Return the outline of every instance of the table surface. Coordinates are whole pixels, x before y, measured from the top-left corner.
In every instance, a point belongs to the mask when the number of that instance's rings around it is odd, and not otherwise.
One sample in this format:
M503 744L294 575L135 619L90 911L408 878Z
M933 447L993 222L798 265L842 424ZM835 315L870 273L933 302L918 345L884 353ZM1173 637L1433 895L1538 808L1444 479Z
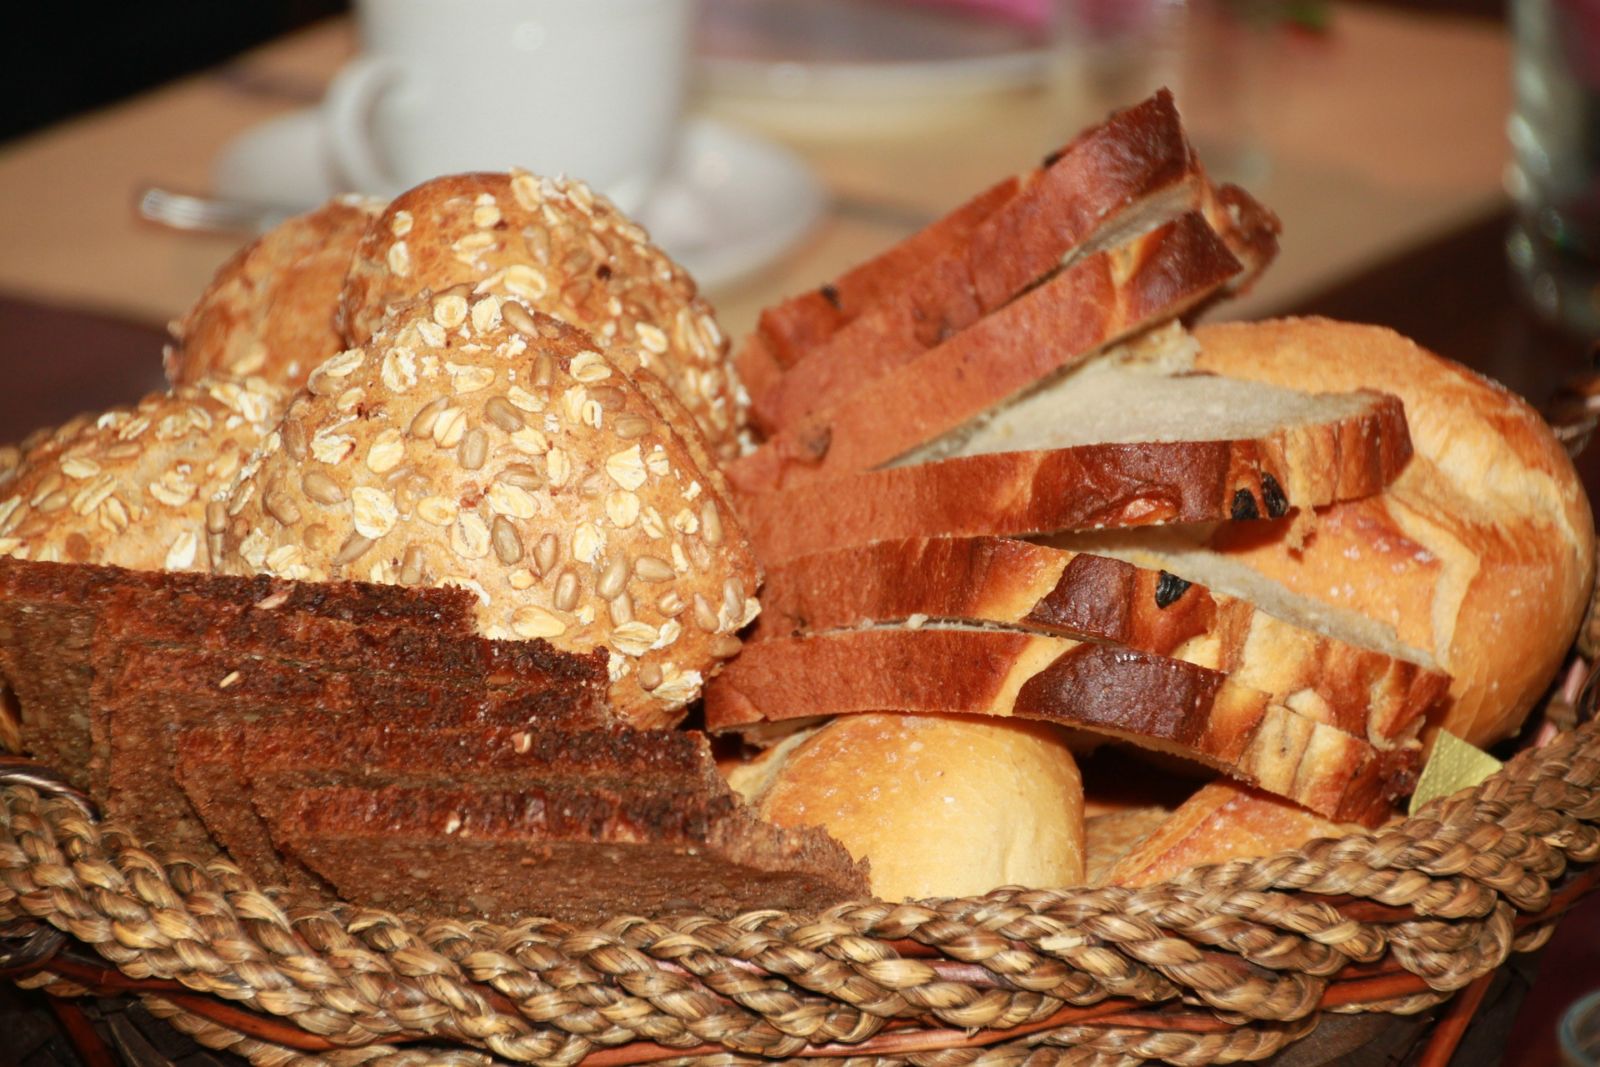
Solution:
M1240 317L1270 310L1481 212L1500 197L1509 59L1505 33L1493 23L1348 5L1336 7L1329 34L1285 36L1252 65L1251 109L1269 171L1250 188L1281 214L1287 228L1281 260L1255 292L1226 311ZM239 241L227 238L181 236L138 223L129 210L136 185L151 182L188 190L209 190L211 164L228 141L261 122L313 102L354 45L350 24L341 20L317 25L218 68L0 147L0 293L160 323L181 313ZM1119 84L1115 102L1094 89L1083 64L1063 58L1046 88L918 104L813 108L701 92L694 109L783 140L815 168L835 206L801 248L755 276L711 295L733 336L747 330L759 308L782 295L813 286L907 232L906 220L935 216L1007 172L1026 168L1108 107L1148 88L1135 78ZM1189 62L1148 71L1143 79L1184 82L1176 86L1203 155L1239 117L1212 102L1204 77L1217 74Z
M1507 219L1502 190L1510 56L1503 30L1494 24L1351 5L1336 5L1330 34L1281 40L1256 74L1257 131L1269 168L1248 186L1284 218L1281 258L1253 292L1216 312L1221 318L1312 311L1393 325L1427 345L1489 372L1541 403L1561 380L1589 364L1585 346L1537 324L1513 300L1501 250ZM218 150L254 124L310 103L354 47L349 24L338 20L281 40L230 64L0 147L0 359L9 383L0 393L0 433L9 440L80 410L127 400L159 382L160 324L184 311L239 240L178 235L136 222L131 210L133 190L144 182L205 191ZM730 333L742 335L763 305L825 280L1008 172L1025 168L1106 109L1077 65L1063 61L1048 89L929 104L852 108L850 113L701 93L695 110L783 141L813 167L834 201L819 228L789 256L733 286L710 293ZM1600 901L1591 901L1585 916L1564 926L1555 947L1570 950L1529 1003L1551 1005L1600 980L1599 955L1584 947L1600 936ZM1514 1046L1525 1064L1547 1063L1549 1020L1524 1014ZM1197 109L1188 116L1202 155L1225 136L1219 115ZM1600 461L1582 464L1593 494L1600 486Z

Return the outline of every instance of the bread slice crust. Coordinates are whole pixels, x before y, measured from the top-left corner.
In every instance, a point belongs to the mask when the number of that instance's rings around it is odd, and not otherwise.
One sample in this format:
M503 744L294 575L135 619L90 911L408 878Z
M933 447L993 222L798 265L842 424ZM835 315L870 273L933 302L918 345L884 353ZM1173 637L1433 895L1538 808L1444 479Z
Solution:
M847 631L753 643L707 690L706 721L711 730L730 730L763 722L870 711L1017 716L1085 729L1201 762L1330 817L1370 822L1381 820L1414 779L1415 746L1383 751L1352 735L1299 714L1261 692L1232 682L1219 671L1125 647L1008 631L925 627Z
M923 620L996 624L1044 634L1121 644L1218 670L1309 715L1383 748L1415 738L1429 709L1442 697L1450 681L1442 673L1319 634L1268 614L1246 600L1222 595L1163 571L1138 567L1120 560L1004 538L904 538L801 557L769 570L753 640Z
M779 492L744 495L739 504L759 560L770 567L807 553L902 537L976 535L1025 536L1065 530L1283 516L1291 510L1373 495L1394 479L1411 455L1402 403L1384 394L1369 394L1360 411L1321 421L1295 423L1251 440L1148 441L972 455L833 478Z
M803 380L811 359L786 378L785 393L821 405L803 418L797 413L773 438L729 467L729 479L741 494L771 491L879 466L943 436L1077 362L1148 327L1182 315L1240 273L1241 266L1201 216L1192 213L1110 250L1089 256L1032 291L899 366L864 383L831 385Z

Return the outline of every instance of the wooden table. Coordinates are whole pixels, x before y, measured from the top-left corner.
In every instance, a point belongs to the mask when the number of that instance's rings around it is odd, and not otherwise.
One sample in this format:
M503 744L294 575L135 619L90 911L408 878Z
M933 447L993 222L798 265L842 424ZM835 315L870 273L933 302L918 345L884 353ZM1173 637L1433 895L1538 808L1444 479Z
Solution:
M1289 38L1274 45L1254 86L1269 173L1252 190L1281 214L1287 227L1282 258L1260 288L1230 311L1241 316L1276 307L1480 213L1500 198L1509 61L1505 34L1493 23L1414 15L1353 5L1337 7L1330 34ZM0 147L0 294L160 323L183 311L238 241L176 235L139 224L129 211L133 189L144 181L204 191L213 160L229 140L265 119L310 104L353 48L350 26L338 20L271 44L233 63ZM1114 103L1089 90L1080 65L1063 58L1046 89L919 105L804 108L701 93L696 110L755 128L794 147L847 209L832 211L804 246L758 275L713 295L732 334L748 329L760 305L821 280L905 233L904 218L937 215L1006 172L1025 168ZM1192 62L1149 71L1148 78L1191 79L1190 97L1204 100ZM1201 148L1219 139L1218 118L1195 109L1191 123Z

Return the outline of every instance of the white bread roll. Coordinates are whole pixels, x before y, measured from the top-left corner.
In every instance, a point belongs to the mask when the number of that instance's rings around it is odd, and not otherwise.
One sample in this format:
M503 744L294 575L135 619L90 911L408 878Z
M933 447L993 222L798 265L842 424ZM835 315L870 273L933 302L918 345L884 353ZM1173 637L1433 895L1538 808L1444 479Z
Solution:
M867 859L872 893L888 901L979 894L1001 885L1051 887L1081 884L1084 869L1083 786L1064 732L1046 724L950 716L865 714L843 716L726 771L731 785L756 807L760 816L783 827L822 826L857 859Z
M1595 536L1590 506L1570 460L1537 412L1503 387L1426 351L1388 329L1313 319L1215 325L1198 329L1200 369L1315 392L1377 387L1402 397L1416 454L1397 480L1380 496L1321 508L1302 546L1291 522L1222 528L1211 545L1303 596L1368 616L1392 628L1399 641L1427 653L1453 678L1448 705L1434 722L1481 746L1514 733L1558 670L1584 613L1594 569Z

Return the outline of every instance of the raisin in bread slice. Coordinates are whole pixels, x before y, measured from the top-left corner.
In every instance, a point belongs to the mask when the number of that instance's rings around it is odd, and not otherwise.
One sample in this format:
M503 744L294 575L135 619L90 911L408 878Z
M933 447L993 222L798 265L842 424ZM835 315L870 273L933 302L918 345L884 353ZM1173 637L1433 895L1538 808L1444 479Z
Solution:
M755 819L720 779L702 735L617 728L608 731L539 735L516 731L466 732L420 755L409 739L369 734L347 743L361 767L257 771L252 784L253 801L280 849L331 883L344 900L438 914L471 913L505 921L532 914L586 923L620 913L660 914L681 907L727 914L753 907L814 908L866 894L865 870L819 829L783 830Z
M706 693L706 721L713 730L732 730L767 723L865 711L1020 716L1087 730L1199 762L1329 816L1370 822L1380 820L1414 780L1416 746L1381 751L1358 737L1301 714L1213 669L1126 647L996 629L928 626L845 631L751 643Z
M1442 697L1450 680L1443 674L1407 660L1339 640L1281 619L1251 602L1215 592L1165 571L1138 567L1124 561L1005 538L907 538L801 557L769 570L753 640L888 624L919 625L927 621L989 623L1057 636L1108 642L1172 657L1223 672L1234 681L1266 693L1292 709L1388 749L1417 736L1429 709Z
M1402 402L1389 395L1365 391L1319 394L1193 372L1197 348L1184 332L1173 326L1075 368L1051 386L930 442L888 467L742 497L740 505L759 558L769 567L806 553L904 537L956 535L1026 536L1073 530L1284 516L1288 511L1373 495L1394 479L1411 455Z
M1595 567L1593 521L1583 486L1559 442L1532 407L1502 387L1385 329L1318 319L1292 319L1262 323L1209 326L1197 331L1200 368L1241 378L1333 391L1378 382L1403 397L1417 453L1399 477L1379 496L1322 507L1293 521L1195 530L1191 538L1174 531L1127 538L1109 532L1074 546L1119 554L1258 602L1310 628L1443 669L1452 676L1451 692L1434 721L1477 744L1487 745L1515 731L1562 664L1585 607Z

